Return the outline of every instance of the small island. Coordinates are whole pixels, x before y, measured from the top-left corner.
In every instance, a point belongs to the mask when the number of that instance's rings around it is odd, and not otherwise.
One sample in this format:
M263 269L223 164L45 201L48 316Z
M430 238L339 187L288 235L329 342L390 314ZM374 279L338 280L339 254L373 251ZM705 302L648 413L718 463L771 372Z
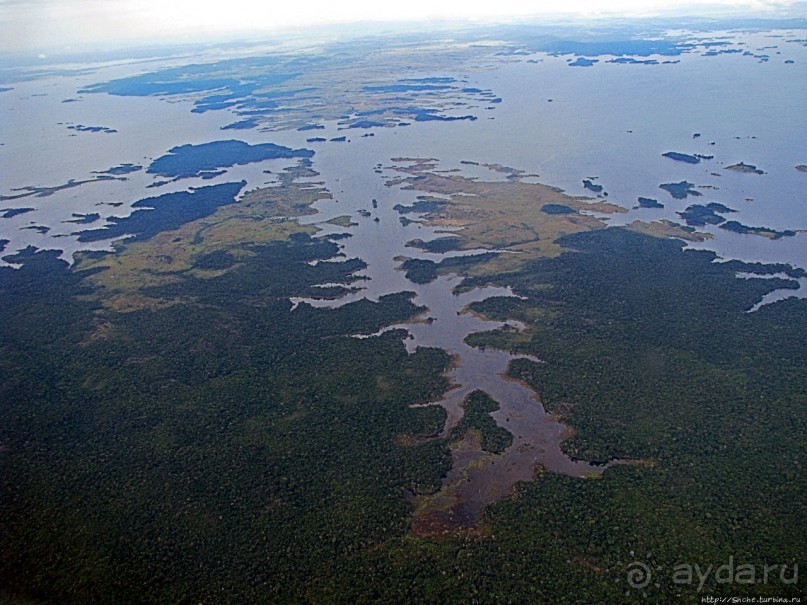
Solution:
M643 65L658 65L659 63L657 60L653 59L638 60L632 57L621 57L605 61L608 63L620 64Z
M78 132L102 133L107 134L113 134L118 132L117 130L112 128L101 126L88 126L80 124L75 125L68 125L67 128Z
M464 240L459 236L446 236L427 241L420 239L412 240L406 243L406 246L420 249L428 252L441 254L460 249Z
M673 183L661 184L659 187L667 191L676 199L684 199L688 196L701 196L701 193L694 189L694 184L686 181L682 181L677 183Z
M774 240L784 237L791 237L796 235L796 231L791 230L779 231L771 228L761 227L750 227L742 224L736 221L728 221L720 225L720 228L742 234L755 235L759 235Z
M62 222L68 223L81 224L89 224L97 221L101 219L101 215L98 213L81 214L79 213L72 213L72 219L66 220Z
M713 202L706 205L695 204L688 207L682 212L677 213L689 226L703 226L707 224L711 224L716 225L727 221L721 214L732 213L737 211L719 203Z
M401 214L414 213L429 213L436 212L442 209L450 201L441 198L430 196L418 196L417 200L412 205L406 206L401 204L397 204L392 208Z
M125 163L112 167L106 170L100 171L94 171L93 174L99 174L117 176L125 175L142 170L143 166L130 163Z
M801 164L802 165L798 165L794 168L797 168L795 169L801 172L807 172L807 165Z
M583 184L584 188L596 193L599 193L603 191L603 186L593 183L593 181L589 179L584 179Z
M437 265L434 261L423 259L408 259L402 263L401 268L406 272L405 277L414 283L419 284L429 283L437 279Z
M12 208L0 210L0 217L5 219L12 218L16 216L30 212L35 210L35 208L27 207L23 208Z
M661 155L664 157L678 161L693 164L697 164L702 160L699 156L676 152L666 152Z
M363 119L350 123L347 127L351 129L366 129L380 127L384 127L388 125L387 123L375 120Z
M643 197L638 197L638 205L633 208L646 208L650 209L654 208L659 209L664 208L664 205L659 202L655 199Z
M328 220L326 223L346 228L355 226L359 223L354 223L349 215L341 215Z
M554 215L569 214L574 214L578 212L575 209L565 205L561 204L549 203L541 207L541 211L548 214Z
M756 166L751 164L747 164L741 161L741 162L726 167L726 170L732 170L732 171L750 174L756 174L761 175L766 173Z
M255 128L258 126L258 121L254 118L250 118L238 121L233 123L220 127L221 130L243 130Z
M579 57L573 62L569 62L568 65L572 67L578 66L587 67L593 65L600 61L597 59L590 59L583 57Z
M294 149L270 143L251 145L245 142L236 140L225 140L196 145L188 144L171 148L167 154L154 160L145 172L165 177L184 178L212 175L218 169L273 159L310 158L315 153L308 149Z

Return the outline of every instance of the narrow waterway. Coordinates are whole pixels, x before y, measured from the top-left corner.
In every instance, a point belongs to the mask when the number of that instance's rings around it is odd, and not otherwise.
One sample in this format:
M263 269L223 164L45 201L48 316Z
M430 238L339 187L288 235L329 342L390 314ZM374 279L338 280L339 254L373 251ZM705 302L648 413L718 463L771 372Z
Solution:
M418 347L438 347L452 355L454 362L447 375L453 386L441 400L427 404L443 406L448 416L441 436L446 437L462 418L464 398L477 389L484 391L499 403L500 407L491 417L514 436L512 445L499 455L485 452L467 440L453 449L453 465L444 480L443 489L437 496L418 499L419 509L441 516L440 527L468 525L476 521L486 505L507 496L517 481L531 480L540 469L581 477L602 471L584 462L572 460L561 451L560 445L567 428L545 412L535 392L525 385L505 376L509 363L518 357L503 351L470 347L464 340L470 334L504 327L503 322L490 321L468 311L468 304L495 296L515 296L509 288L486 287L458 293L456 289L462 279L457 275L440 276L428 284L416 284L407 279L400 267L403 257L438 260L458 253L434 254L406 245L414 239L428 240L445 236L445 230L418 224L419 215L407 214L407 218L416 222L400 221L401 215L393 208L396 204L411 205L419 193L387 185L398 174L389 166L380 167L367 156L354 154L351 162L322 162L315 165L322 179L335 198L317 203L318 214L301 220L324 228L323 234L348 233L352 236L339 240L340 252L347 258L362 258L368 267L357 275L367 278L354 284L358 289L337 300L317 299L294 299L296 304L304 303L319 307L340 306L366 297L371 300L396 292L409 291L416 293L413 302L427 310L412 321L387 328L407 330L405 345L411 353ZM341 227L322 222L348 215L354 225ZM427 500L441 500L435 512Z

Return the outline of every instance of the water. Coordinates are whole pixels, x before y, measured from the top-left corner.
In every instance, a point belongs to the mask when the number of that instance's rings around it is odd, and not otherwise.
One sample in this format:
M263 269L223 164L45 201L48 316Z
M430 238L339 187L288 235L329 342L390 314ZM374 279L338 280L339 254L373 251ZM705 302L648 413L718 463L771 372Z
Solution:
M482 176L477 168L458 164L463 160L503 164L541 175L540 180L575 195L592 195L582 187L582 178L597 177L613 202L631 209L639 196L657 199L666 205L662 210L636 210L608 219L614 226L637 220L679 219L676 213L692 203L718 201L739 211L730 217L750 226L807 230L807 174L794 170L807 161L807 48L770 34L742 35L739 48L755 49L778 44L767 63L735 54L706 57L696 54L678 56L679 63L668 65L621 65L602 62L587 68L568 68L565 58L537 55L509 63L502 59L495 69L473 70L471 65L458 66L456 72L406 75L466 75L469 85L491 89L504 100L493 109L477 108L478 121L428 122L392 129L374 129L374 138L360 138L365 131L342 131L333 123L313 134L327 138L347 134L352 143L306 144L310 132L220 131L220 127L238 119L225 110L191 114L191 101L178 95L165 98L113 97L100 94L76 94L83 86L171 62L105 66L75 77L55 77L14 84L15 90L0 94L3 118L0 152L0 194L12 194L11 188L26 186L55 186L73 179L94 178L92 173L126 162L144 165L176 145L236 137L254 143L268 141L317 149L319 169L332 161L347 162L363 147L382 163L395 156L420 155L439 158L442 168L461 167L465 173ZM104 217L125 214L127 206L143 196L247 177L250 189L272 181L262 172L271 165L234 168L217 181L184 180L158 189L145 190L153 177L142 172L129 174L126 181L95 182L41 198L31 197L0 202L0 209L33 205L35 212L0 221L0 238L12 240L6 249L12 252L30 243L42 248L79 249L70 235L76 226L62 223L74 213L100 212ZM775 241L714 230L716 239L703 245L723 256L752 261L778 260L803 267L807 264L807 236L803 234ZM682 180L696 183L704 197L675 200L657 186ZM661 157L665 150L716 156L695 166ZM67 129L67 123L112 127L116 134L76 133ZM741 160L761 167L766 175L739 174L724 168ZM33 224L51 227L47 236L20 228ZM115 210L102 204L111 201L125 203ZM485 179L505 178L490 171Z
M437 498L451 493L450 504L438 510L447 526L473 523L486 505L507 495L518 481L531 480L539 468L581 477L602 471L584 462L572 460L561 451L560 446L566 427L545 412L535 392L525 385L506 377L509 362L518 357L503 351L477 349L466 344L465 339L469 334L503 327L505 323L486 320L468 311L468 304L495 296L515 296L509 288L488 287L457 293L456 288L462 280L457 275L441 276L427 284L415 284L406 279L400 268L401 257L437 259L452 256L426 253L405 244L416 238L426 241L445 235L443 230L415 223L402 225L395 204L411 205L419 193L386 185L397 174L389 169L380 175L375 172L377 155L358 150L347 163L333 161L327 155L316 163L322 177L339 201L324 201L317 203L320 215L302 218L300 222L316 222L348 214L358 226L345 228L329 226L328 232L348 231L353 236L340 241L340 252L348 258L359 257L367 261L368 267L357 275L370 278L357 284L361 289L337 300L297 299L293 302L333 308L365 297L374 300L393 292L412 291L416 293L413 303L427 307L426 311L414 321L390 327L407 330L406 347L411 352L422 346L440 348L452 355L454 362L448 376L453 388L440 400L429 405L441 405L448 413L442 436L448 436L462 417L462 403L471 392L481 389L498 402L501 407L491 416L513 434L513 444L500 455L487 454L474 447L461 447L453 450L453 465ZM426 512L416 518L415 525L428 524ZM423 502L420 510L434 511Z

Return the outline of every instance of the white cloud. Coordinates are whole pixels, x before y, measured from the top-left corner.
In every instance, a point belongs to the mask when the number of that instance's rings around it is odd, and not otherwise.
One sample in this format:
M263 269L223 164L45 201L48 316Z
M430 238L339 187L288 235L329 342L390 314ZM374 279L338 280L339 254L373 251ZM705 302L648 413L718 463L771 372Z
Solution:
M733 6L760 13L776 8L793 5L796 0L608 0L410 0L391 2L380 0L301 0L294 2L287 0L272 2L247 0L0 0L0 46L7 50L28 50L96 42L114 44L142 40L194 38L231 32L266 31L317 24L363 21L412 21L434 19L480 19L537 14L577 14L589 16L608 14L651 15L675 8L692 11Z

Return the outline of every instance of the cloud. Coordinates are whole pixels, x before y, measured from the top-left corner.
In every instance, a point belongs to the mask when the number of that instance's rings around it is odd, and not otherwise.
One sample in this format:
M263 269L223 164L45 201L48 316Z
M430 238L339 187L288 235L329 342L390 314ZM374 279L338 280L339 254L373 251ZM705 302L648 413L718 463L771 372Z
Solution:
M603 0L499 0L484 2L464 0L408 0L404 2L385 2L377 0L310 0L274 2L244 0L0 0L0 44L3 50L31 51L69 45L96 43L115 45L140 41L167 41L242 32L267 32L290 27L303 27L316 24L364 21L410 21L434 19L485 19L544 14L574 14L592 16L607 14L632 15L653 15L674 9L693 12L734 7L756 12L764 12L797 4L794 0Z

